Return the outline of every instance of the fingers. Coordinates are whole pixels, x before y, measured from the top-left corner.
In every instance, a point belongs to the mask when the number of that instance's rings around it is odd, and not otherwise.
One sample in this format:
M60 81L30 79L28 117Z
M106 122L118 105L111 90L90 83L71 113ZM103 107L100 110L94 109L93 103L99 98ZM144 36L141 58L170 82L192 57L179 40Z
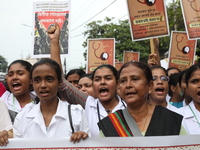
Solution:
M58 34L60 33L60 28L57 22L55 22L55 25L56 29L55 33Z
M78 142L82 139L86 139L88 136L88 134L84 132L80 131L73 133L71 137L70 136L70 141L74 143Z
M48 34L54 34L54 33L56 30L56 25L51 25L49 29L47 30Z
M157 55L155 54L150 54L149 57L148 62L147 62L150 67L157 65L158 65L158 62L156 60Z
M1 132L0 133L0 145L2 146L6 146L8 142L8 138L9 136L7 131L5 130Z
M152 59L157 57L157 55L155 54L150 54L149 57L149 59Z

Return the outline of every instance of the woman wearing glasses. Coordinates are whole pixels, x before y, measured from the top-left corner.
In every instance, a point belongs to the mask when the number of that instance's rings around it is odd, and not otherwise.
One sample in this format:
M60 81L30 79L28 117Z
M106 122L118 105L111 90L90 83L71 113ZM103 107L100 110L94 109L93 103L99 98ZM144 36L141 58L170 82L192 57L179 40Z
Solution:
M167 75L165 68L164 68L160 66L154 66L150 68L152 72L153 80L153 86L151 90L149 92L149 103L153 105L160 105L169 109L173 111L176 111L177 109L166 101L166 97L168 93L169 89L169 83L168 85L169 79L169 77Z
M149 93L153 86L153 79L151 71L149 67L145 64L138 62L130 62L124 64L119 71L119 84L118 84L121 94L122 99L126 102L127 108L123 110L119 110L109 115L100 121L98 124L104 136L118 136L122 137L135 136L152 136L173 135L186 134L185 130L183 129L181 124L182 120L182 116L172 111L171 111L160 105L152 105L147 101ZM157 75L157 77L162 79L166 77L161 77ZM153 78L156 80L156 77Z

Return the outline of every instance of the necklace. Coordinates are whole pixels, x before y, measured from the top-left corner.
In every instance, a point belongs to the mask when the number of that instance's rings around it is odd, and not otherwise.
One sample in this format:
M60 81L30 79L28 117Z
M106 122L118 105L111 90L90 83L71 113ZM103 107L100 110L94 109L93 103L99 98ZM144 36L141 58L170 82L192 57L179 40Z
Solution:
M190 105L188 105L194 116L196 120L200 127L200 124L197 117L192 109Z
M99 122L101 120L100 113L100 111L98 101L97 102L97 111ZM124 108L126 108L126 106L122 100L121 100L118 102L122 101L121 102ZM111 110L107 109L108 110L109 110L111 114L112 111ZM106 109L104 110L108 113L106 110Z
M105 108L105 111L108 113L106 114L110 114L112 111L109 109Z

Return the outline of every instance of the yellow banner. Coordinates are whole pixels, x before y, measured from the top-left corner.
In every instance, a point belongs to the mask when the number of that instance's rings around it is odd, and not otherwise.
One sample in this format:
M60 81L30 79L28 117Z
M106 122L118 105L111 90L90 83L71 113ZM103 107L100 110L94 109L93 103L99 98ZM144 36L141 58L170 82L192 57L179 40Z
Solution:
M133 24L136 25L148 23L152 23L157 22L164 21L164 16L159 16L155 17L151 17L149 18L137 19L133 20Z
M179 60L173 59L170 61L173 63L185 65L190 65L191 63L192 62Z
M190 29L191 28L200 27L200 22L198 23L193 23L189 24Z

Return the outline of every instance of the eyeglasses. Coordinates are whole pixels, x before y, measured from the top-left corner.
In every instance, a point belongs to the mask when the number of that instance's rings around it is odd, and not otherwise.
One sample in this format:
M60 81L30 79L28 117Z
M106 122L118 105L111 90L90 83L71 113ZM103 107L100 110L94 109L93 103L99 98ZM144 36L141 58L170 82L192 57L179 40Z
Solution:
M167 76L163 76L157 77L159 76L153 76L153 81L158 81L158 79L159 77L161 81L168 82L169 81L169 77Z

